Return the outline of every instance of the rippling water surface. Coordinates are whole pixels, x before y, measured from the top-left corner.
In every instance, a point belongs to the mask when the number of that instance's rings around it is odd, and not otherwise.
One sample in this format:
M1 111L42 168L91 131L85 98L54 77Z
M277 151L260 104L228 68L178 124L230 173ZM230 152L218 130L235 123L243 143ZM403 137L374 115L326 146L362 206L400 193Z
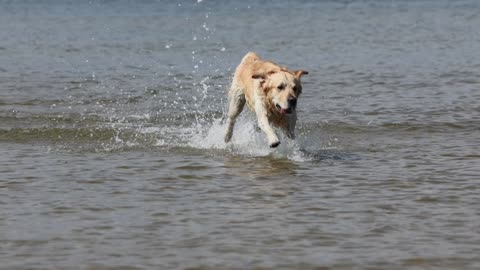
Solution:
M476 1L212 1L0 1L0 269L480 269L480 89L480 4ZM294 69L303 68L311 73L304 77L304 92L299 102L298 139L292 142L283 137L279 149L268 149L264 135L257 131L252 113L244 112L235 129L232 145L223 144L226 92L235 66L248 50Z

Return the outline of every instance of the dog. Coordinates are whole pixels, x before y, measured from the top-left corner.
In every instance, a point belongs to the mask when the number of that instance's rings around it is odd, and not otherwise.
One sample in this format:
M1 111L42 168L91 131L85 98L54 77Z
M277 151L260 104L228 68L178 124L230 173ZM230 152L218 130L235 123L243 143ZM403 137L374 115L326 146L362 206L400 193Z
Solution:
M295 127L297 119L296 111L297 101L302 91L301 80L301 76L309 73L304 70L291 71L286 68L269 61L263 60L254 52L249 52L243 58L241 62L236 69L228 95L229 104L224 141L227 143L232 139L234 125L238 116L242 111L246 102L250 109L256 114L260 129L266 134L269 146L274 148L281 144L273 126L282 129L290 139L295 139Z

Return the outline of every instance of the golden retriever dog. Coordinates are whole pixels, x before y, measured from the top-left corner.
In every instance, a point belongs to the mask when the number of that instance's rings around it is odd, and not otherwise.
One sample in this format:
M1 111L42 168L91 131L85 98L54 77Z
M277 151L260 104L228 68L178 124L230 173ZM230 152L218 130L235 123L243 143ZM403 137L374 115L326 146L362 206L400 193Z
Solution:
M245 104L256 114L260 129L266 134L270 148L277 147L280 143L279 139L273 127L281 128L286 134L288 138L294 139L295 135L295 127L297 118L296 113L297 100L303 90L300 81L302 75L309 73L303 70L290 71L286 68L269 61L262 60L257 54L250 52L243 57L241 62L236 69L229 92L229 104L225 142L227 143L232 139L234 125L237 117L242 111Z

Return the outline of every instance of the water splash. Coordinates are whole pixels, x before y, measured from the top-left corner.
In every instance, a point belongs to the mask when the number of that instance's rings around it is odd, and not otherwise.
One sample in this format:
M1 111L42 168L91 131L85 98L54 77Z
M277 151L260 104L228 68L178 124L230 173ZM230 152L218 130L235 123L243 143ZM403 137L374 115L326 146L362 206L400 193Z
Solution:
M235 126L234 135L231 142L227 143L224 142L225 126L221 119L216 119L210 124L205 125L199 123L195 125L196 132L189 137L186 145L193 148L202 149L213 149L226 151L231 154L255 157L270 156L275 158L288 159L299 162L312 161L312 156L308 154L299 142L303 142L307 141L311 145L312 141L307 138L302 138L299 141L291 140L279 132L282 143L276 149L269 148L267 140L264 134L259 129L250 115L239 117Z

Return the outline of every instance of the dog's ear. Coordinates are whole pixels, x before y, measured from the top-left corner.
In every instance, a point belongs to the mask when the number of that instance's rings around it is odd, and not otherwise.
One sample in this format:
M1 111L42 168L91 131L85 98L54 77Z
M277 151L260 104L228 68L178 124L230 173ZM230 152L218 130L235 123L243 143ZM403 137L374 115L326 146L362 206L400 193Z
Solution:
M273 71L263 72L261 71L252 75L252 78L255 79L259 79L261 83L265 82L267 78L267 76L269 76L275 73L276 71L271 70Z
M253 74L252 77L254 79L259 79L263 81L266 79L266 75L263 73L255 73L257 74Z
M297 77L299 80L302 76L303 75L309 74L308 71L302 70L301 70L297 70L293 72L296 78Z

